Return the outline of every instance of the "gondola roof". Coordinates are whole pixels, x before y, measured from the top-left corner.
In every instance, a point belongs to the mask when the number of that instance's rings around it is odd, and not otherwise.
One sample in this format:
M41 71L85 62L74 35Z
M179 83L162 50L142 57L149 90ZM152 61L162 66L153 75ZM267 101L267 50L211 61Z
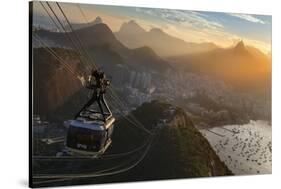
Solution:
M116 118L110 117L106 122L97 120L87 119L83 118L79 118L75 120L72 120L70 124L71 127L75 127L88 129L93 130L99 131L103 131L107 129L114 123L115 119Z

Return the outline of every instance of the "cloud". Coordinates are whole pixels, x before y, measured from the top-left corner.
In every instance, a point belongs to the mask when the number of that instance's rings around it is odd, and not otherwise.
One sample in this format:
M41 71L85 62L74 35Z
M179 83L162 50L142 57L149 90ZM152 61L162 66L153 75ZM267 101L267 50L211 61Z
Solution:
M185 41L192 42L212 42L219 46L226 48L235 45L233 44L242 39L249 45L254 46L266 53L270 50L271 46L272 45L261 41L247 38L237 35L228 30L217 20L209 15L202 12L180 10L162 9L140 8L136 8L137 12L148 15L150 18L154 18L150 20L153 23L155 18L157 21L159 18L165 22L159 22L156 24L166 32L173 36L184 39ZM247 21L250 22L265 24L265 21L259 19L251 15L243 14L233 14L230 16L234 16ZM149 23L149 19L145 21Z
M174 10L168 9L160 9L140 8L136 8L136 12L142 13L159 18L170 23L180 24L184 26L188 26L193 27L200 29L205 28L215 29L224 28L222 27L224 26L217 22L206 19L206 16L201 14L201 13L193 11Z
M234 17L241 18L239 19L245 20L249 22L264 24L266 23L262 20L258 18L248 14L244 14L230 13L229 15L233 16Z
M101 9L101 7L94 6L90 8L83 7L83 11L90 22L98 16L100 16L106 24L110 27L113 32L118 31L122 23L133 19L137 21L144 29L148 30L152 28L160 28L164 31L175 37L180 38L186 41L198 43L205 42L212 42L222 47L228 47L234 44L234 41L243 39L243 41L262 50L267 53L271 48L271 44L255 39L249 39L235 34L228 30L227 25L223 24L221 17L218 18L205 12L191 11L181 10L163 9L141 8L129 8L134 9L130 15L125 11L114 11L105 9ZM66 14L69 15L69 19L73 22L78 23L84 22L83 18L77 7L70 4L63 4ZM248 22L251 22L263 24L270 24L266 20L262 20L252 15L242 14L231 14L231 15ZM42 8L39 3L35 3L34 12L41 16L36 16L38 20L44 17L47 25L52 26ZM229 13L225 13L221 16L230 15Z

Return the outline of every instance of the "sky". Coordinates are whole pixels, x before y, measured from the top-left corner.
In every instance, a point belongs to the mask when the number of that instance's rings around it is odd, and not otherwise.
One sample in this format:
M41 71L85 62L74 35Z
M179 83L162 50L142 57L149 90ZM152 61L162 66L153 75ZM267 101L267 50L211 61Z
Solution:
M188 42L194 42L198 43L207 42L211 42L221 47L230 47L236 44L238 41L243 40L246 45L253 46L259 49L266 54L271 53L271 38L272 20L271 16L265 15L261 15L214 12L196 11L185 10L165 9L131 7L100 5L82 4L66 3L59 3L67 16L72 23L85 23L85 20L77 5L79 5L83 12L88 22L93 20L98 16L102 17L103 22L109 26L114 33L119 30L122 23L134 20L142 27L147 30L154 28L160 28L165 32L175 37L180 38ZM33 11L34 13L34 23L50 28L54 27L47 14L39 2L35 2ZM63 18L55 3L49 3L58 15L58 17ZM46 3L44 7L48 8Z

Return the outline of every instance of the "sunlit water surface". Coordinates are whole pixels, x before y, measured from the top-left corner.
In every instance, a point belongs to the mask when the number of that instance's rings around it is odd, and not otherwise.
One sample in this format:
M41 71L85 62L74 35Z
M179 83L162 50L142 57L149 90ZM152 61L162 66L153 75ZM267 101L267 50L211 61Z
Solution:
M268 122L264 121L252 121L248 124L242 125L228 125L221 127L215 127L211 129L205 129L199 130L207 139L221 159L235 175L256 174L268 174L272 172L272 129Z

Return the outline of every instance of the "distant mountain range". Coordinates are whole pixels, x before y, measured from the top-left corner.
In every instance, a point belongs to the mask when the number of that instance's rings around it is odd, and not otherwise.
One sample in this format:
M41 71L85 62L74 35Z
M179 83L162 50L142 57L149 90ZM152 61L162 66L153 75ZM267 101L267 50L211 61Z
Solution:
M75 60L75 65L73 69L77 71L85 71L86 67L85 60L90 63L90 67L93 62L110 76L113 84L117 84L121 85L129 79L130 74L130 70L143 71L154 73L154 79L161 77L161 74L167 70L172 68L168 63L160 57L149 47L142 47L134 49L129 49L116 39L116 38L108 26L102 23L98 23L87 27L83 27L67 34L59 32L53 32L41 29L34 31L47 45L58 53L60 57L69 63ZM36 97L35 104L36 113L41 114L47 114L60 106L65 99L76 94L82 86L76 78L75 83L68 82L74 78L68 71L64 69L54 57L37 44L34 49L34 62L36 73L34 77L36 87L36 91L34 93ZM78 52L73 46L67 35L72 38L77 47L78 42L75 37L79 35L79 39L83 45L83 49L90 55L91 59L87 58L84 53L80 56ZM69 56L74 56L72 61ZM81 59L85 63L80 63Z
M88 27L84 27L73 32L69 32L68 36L75 40L78 35L79 39L85 48L95 61L96 63L104 68L102 69L111 69L112 72L112 65L120 64L123 65L128 66L134 69L148 70L156 72L163 72L168 69L171 69L171 66L164 60L160 57L149 47L142 47L134 49L130 49L125 46L119 41L116 38L113 33L107 25L102 23L98 23ZM46 41L48 41L50 45L56 43L57 47L58 46L73 48L72 44L65 33L52 32L44 30L36 31L37 35Z
M271 60L265 55L257 49L252 47L245 46L243 41L240 41L237 45L231 48L224 49L220 48L213 50L208 52L190 55L186 55L170 57L171 64L177 69L186 70L184 71L200 74L212 76L226 82L226 83L230 84L238 89L245 91L251 90L258 91L263 93L271 90L264 90L271 88Z
M152 28L151 30L147 31L140 26L137 22L132 20L122 24L119 31L115 33L115 35L119 41L120 41L125 45L130 48L138 48L143 46L147 46L152 48L159 56L164 57L187 54L209 51L218 47L212 43L194 43L186 42L183 40L172 36L166 33L158 28Z
M72 28L76 30L92 26L94 26L94 25L103 23L103 22L102 18L98 16L99 17L94 18L96 19L87 23L73 23L71 24ZM71 29L67 23L65 26L65 28L69 31L71 31Z
M134 70L148 72L152 73L152 81L162 81L166 71L171 70L175 71L179 70L199 74L208 75L230 84L240 90L253 91L263 93L269 93L271 86L271 60L259 50L252 47L245 46L241 40L235 47L225 49L221 48L217 48L203 52L191 54L187 52L183 55L171 56L164 59L158 55L156 50L149 46L143 46L133 49L128 48L118 40L108 26L100 21L87 27L83 27L67 34L58 32L53 32L41 29L34 32L52 48L56 47L63 57L67 59L68 50L64 48L73 49L73 46L67 35L71 37L77 45L76 35L84 46L93 61L107 73L107 75L112 76L112 83L121 85L129 79L130 71ZM56 81L51 81L57 71L47 64L56 64L56 62L49 53L44 53L39 49L34 52L34 65L45 64L37 68L44 78L38 86L38 94L42 95L35 95L41 97L48 91L48 83L56 82L53 93L48 96L44 101L46 107L55 106L60 103L51 100L53 94L60 99L59 95L70 95L75 93L79 87L74 87L76 90L71 91L66 94L59 94L62 87L57 85L62 85L67 88L68 84L63 84L64 79L57 78ZM158 36L170 37L162 31L157 29L153 29L148 32L145 31L134 22L130 22L121 27L120 32L124 33L128 31L128 27L133 27L132 31L135 33L163 33ZM76 52L76 64L80 66L80 69L86 69L82 65L77 63L80 59L85 60L85 56L81 56ZM184 41L178 39L174 41L179 41L186 45ZM71 76L66 73L65 78ZM46 75L45 72L52 73ZM171 50L177 48L169 48Z

